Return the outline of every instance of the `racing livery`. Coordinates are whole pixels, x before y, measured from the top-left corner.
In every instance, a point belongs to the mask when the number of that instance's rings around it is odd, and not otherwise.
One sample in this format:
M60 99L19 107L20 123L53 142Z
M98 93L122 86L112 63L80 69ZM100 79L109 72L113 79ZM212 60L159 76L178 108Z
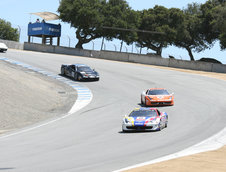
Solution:
M64 75L74 78L74 79L79 81L84 80L94 80L98 81L99 80L99 76L98 72L93 69L92 69L88 66L84 64L74 64L68 65L62 64L61 67L61 75Z
M166 112L160 112L158 109L154 108L136 108L128 115L127 115L123 118L122 127L122 131L125 132L130 131L145 130L149 131L148 130L152 131L153 130L159 131L167 127L168 123L168 116Z
M144 104L146 106L150 106L167 105L172 105L170 106L174 105L174 97L173 93L171 94L169 94L169 93L166 89L162 88L151 88L147 90L142 92L141 97L141 104Z

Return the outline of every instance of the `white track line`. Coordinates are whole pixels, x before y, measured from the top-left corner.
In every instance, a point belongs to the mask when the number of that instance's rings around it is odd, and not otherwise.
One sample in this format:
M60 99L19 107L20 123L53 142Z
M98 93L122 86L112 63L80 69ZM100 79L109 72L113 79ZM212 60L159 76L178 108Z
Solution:
M146 165L150 165L156 163L162 162L165 161L182 157L199 153L204 152L215 150L220 148L226 145L226 126L224 129L213 136L191 147L173 154L166 156L150 161L131 166L121 169L114 171L115 172L121 172L127 170L133 169L134 168L141 167Z

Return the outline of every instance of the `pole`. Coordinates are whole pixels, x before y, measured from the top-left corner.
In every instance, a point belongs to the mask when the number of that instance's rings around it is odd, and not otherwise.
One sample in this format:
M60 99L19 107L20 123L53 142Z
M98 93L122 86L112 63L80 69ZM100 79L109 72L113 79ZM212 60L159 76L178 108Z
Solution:
M20 36L21 32L21 28L18 24L19 32L19 40L18 40L20 43Z
M103 36L101 47L101 52L103 50L104 42L104 38Z
M70 38L71 37L67 36L69 40L69 48L70 46Z

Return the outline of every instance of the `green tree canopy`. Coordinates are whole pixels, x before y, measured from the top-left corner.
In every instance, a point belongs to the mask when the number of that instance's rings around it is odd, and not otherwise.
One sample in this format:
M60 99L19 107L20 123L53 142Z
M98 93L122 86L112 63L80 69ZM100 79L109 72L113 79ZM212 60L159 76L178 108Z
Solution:
M58 9L59 14L60 12L60 17L62 21L70 23L72 27L76 28L76 36L78 40L78 42L76 46L76 48L83 48L82 45L89 42L94 39L99 38L102 36L101 31L101 26L104 21L104 17L102 13L103 5L107 3L105 1L97 0L62 0Z
M125 0L109 0L104 9L104 14L105 18L104 25L112 29L104 30L104 37L109 40L112 40L113 38L121 40L127 43L128 45L132 43L136 40L138 34L134 31L130 31L130 32L123 30L119 30L121 29L120 28L133 30L133 29L137 29L139 22L139 17L138 12L135 11L130 8L128 4ZM119 28L119 29L114 29L115 28Z
M194 60L194 57L192 51L199 52L207 48L208 46L204 39L203 38L203 34L201 34L203 26L202 20L200 17L201 13L200 8L200 4L194 3L192 4L188 4L187 8L183 10L183 19L181 22L181 23L177 29L176 39L173 41L173 45L174 45L180 48L184 48L187 50L191 60Z
M214 15L213 13L214 18L211 23L212 23L214 29L216 34L218 34L218 38L220 41L220 45L222 50L225 49L226 49L226 3L223 3L219 5L215 8L214 9L213 11Z
M61 0L58 10L62 21L70 23L72 27L76 28L76 35L78 42L75 48L83 48L83 44L87 43L94 39L103 37L108 40L118 39L128 44L136 42L139 47L154 50L157 54L161 56L163 48L173 45L187 50L191 60L194 60L193 52L200 52L208 48L211 48L216 40L219 38L222 50L226 48L226 0L209 0L202 4L195 3L189 4L186 9L171 8L169 9L162 6L156 6L147 10L135 11L130 8L126 0ZM139 32L143 30L145 32Z
M0 39L8 40L17 41L19 40L19 37L18 30L14 28L12 28L11 23L6 21L2 19L0 19Z
M103 26L113 27L130 28L134 25L136 25L136 21L135 18L137 17L135 12L131 10L131 9L128 5L128 3L124 0L69 0L62 0L58 9L59 14L60 12L60 17L62 21L70 23L72 27L76 28L76 35L78 42L75 48L83 48L82 45L89 42L94 39L104 37L109 40L111 40L114 38L127 41L127 43L132 42L131 34L115 30L103 29Z
M155 51L157 55L161 56L162 50L162 49L167 47L168 45L172 44L172 41L175 36L176 32L176 27L180 17L180 13L179 15L180 10L179 9L171 8L173 9L168 9L162 6L156 6L152 9L150 9L141 11L141 24L139 28L139 30L153 31L158 32L164 34L160 34L152 33L154 34L148 33L138 33L139 37L137 41L139 47L146 47Z

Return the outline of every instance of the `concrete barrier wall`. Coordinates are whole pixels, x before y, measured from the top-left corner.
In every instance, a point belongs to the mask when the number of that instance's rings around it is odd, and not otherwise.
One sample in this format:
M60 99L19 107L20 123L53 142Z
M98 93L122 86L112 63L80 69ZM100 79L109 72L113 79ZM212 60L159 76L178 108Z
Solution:
M129 56L129 61L132 62L144 64L148 64L162 66L168 66L169 62L169 59L163 58L156 56L152 55L154 56L147 55L131 54Z
M226 65L220 64L218 64L214 63L212 68L212 72L225 73L226 73Z
M203 62L195 61L187 61L183 60L169 59L169 67L179 68L188 69L195 70L208 71L212 71L212 63Z
M45 45L30 43L24 43L24 50L30 50L34 51L45 52L61 54L65 54L72 55L89 57L96 58L111 60L129 62L137 63L154 65L178 68L196 70L214 72L222 73L226 73L226 65L217 64L205 62L195 61L191 61L172 59L162 58L155 55L145 55L128 53L124 53L109 51L100 51L88 50L84 50L73 48Z
M55 47L53 46L48 46L40 44L28 43L24 43L24 50L36 51L41 52L55 53Z
M100 53L99 57L103 59L111 60L120 61L129 62L129 55L128 53L124 53L109 51L100 51Z
M89 57L91 54L91 50L84 50L72 48L66 47L55 46L47 45L37 44L33 43L29 43L25 42L24 45L24 50L26 50L42 52L54 53L61 54L74 55L81 56L85 56Z
M8 48L17 49L23 50L23 44L15 41L4 40L0 39L1 44L2 43L5 43L6 44Z

